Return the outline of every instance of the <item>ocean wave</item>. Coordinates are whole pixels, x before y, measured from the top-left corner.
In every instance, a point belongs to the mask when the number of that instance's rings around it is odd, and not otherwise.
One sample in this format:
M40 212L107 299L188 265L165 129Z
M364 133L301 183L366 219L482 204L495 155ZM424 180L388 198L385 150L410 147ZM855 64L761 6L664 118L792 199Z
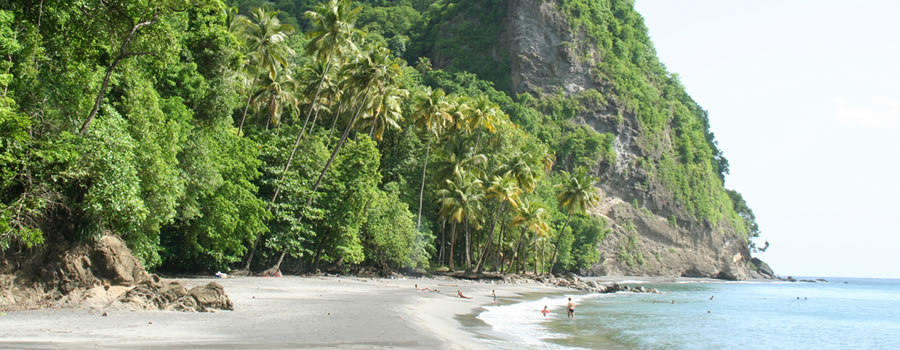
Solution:
M567 317L566 308L569 296L577 304L581 304L584 300L606 296L601 294L589 294L585 295L575 294L572 295L546 296L536 300L527 301L506 305L488 306L477 317L491 327L492 335L500 339L519 345L523 345L527 348L558 349L568 348L544 341L550 339L568 339L569 335L550 331L545 323ZM542 316L541 311L546 306L551 312L546 316Z

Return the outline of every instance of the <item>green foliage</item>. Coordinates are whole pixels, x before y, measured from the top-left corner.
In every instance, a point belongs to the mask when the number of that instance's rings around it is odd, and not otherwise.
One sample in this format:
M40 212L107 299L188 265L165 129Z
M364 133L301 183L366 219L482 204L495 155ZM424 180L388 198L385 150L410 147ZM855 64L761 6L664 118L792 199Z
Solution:
M314 221L314 230L317 234L315 241L317 251L317 255L324 254L325 262L340 258L349 263L360 263L365 258L359 232L366 219L366 206L377 191L382 175L378 172L380 156L374 141L364 135L355 140L349 141L339 156L326 181L321 187L322 196L314 203L323 210L321 220Z
M497 40L503 31L507 6L503 0L461 0L457 1L437 1L425 15L427 22L419 39L413 42L407 57L412 62L416 57L431 56L434 67L453 73L466 71L473 73L485 80L494 82L499 90L507 92L510 88L510 69L508 53L496 46Z
M362 233L366 258L380 266L390 265L396 268L407 268L420 266L428 267L428 255L425 247L431 244L429 237L415 230L415 217L408 209L407 204L399 200L400 188L397 183L389 183L385 185L385 190L376 190L368 203L366 221L362 228Z
M710 133L706 113L687 96L677 79L658 63L644 27L630 2L560 0L567 21L587 41L564 44L592 67L601 88L568 95L557 91L510 96L509 56L495 44L505 28L506 1L432 0L294 1L231 0L234 11L218 0L199 1L186 8L181 0L149 2L84 0L77 6L44 5L39 12L30 3L10 2L0 10L0 196L0 250L62 240L71 241L108 233L121 235L146 266L175 271L228 270L252 252L258 256L254 269L273 262L284 252L301 268L317 267L320 262L394 268L425 267L446 248L471 255L486 267L544 268L558 260L563 270L585 269L598 261L597 245L610 232L605 221L581 214L599 200L592 171L616 163L615 136L576 124L588 112L616 110L620 127L626 114L638 116L640 146L650 155L629 165L668 187L688 212L713 224L725 219L758 235L752 213L739 196L721 190L727 164ZM643 264L633 233L621 255L633 264ZM417 231L413 214L422 194L422 227ZM437 236L456 227L456 246ZM463 254L445 254L439 264L462 260ZM96 102L99 112L90 123L86 122ZM394 57L408 57L415 68ZM83 122L88 132L75 136ZM660 142L670 132L672 143Z
M570 225L575 234L575 238L572 247L572 262L569 266L561 258L564 268L569 269L587 269L600 260L600 253L598 249L598 244L611 232L605 220L601 218L587 215L579 215L572 218Z
M639 249L639 241L636 233L629 234L624 243L619 246L619 259L627 264L628 266L643 265L645 261L642 253L638 251Z
M615 135L607 133L602 134L598 133L586 125L577 125L569 122L563 129L564 137L556 143L557 157L557 166L562 169L571 170L579 167L594 168L599 162L604 161L608 163L615 163L616 159L616 154L614 148Z

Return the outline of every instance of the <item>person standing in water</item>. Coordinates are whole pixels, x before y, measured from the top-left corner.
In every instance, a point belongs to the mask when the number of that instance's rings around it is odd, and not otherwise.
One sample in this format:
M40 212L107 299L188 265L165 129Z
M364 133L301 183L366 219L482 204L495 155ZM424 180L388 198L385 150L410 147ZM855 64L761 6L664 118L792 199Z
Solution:
M544 309L540 311L542 312L540 313L542 313L545 318L547 315L550 311L549 311L547 306L545 305Z
M572 300L570 296L568 299L567 309L568 311L568 318L575 318L575 309L576 305Z

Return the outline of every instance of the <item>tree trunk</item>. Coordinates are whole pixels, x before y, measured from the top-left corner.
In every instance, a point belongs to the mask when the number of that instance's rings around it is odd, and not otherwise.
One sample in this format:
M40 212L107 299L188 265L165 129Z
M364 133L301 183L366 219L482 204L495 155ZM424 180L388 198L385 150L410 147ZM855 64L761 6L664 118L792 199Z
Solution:
M316 91L311 102L310 107L305 118L303 126L300 132L300 136L298 136L298 140L303 138L309 118L313 110L317 110L315 114L317 118L318 113L318 109L315 109L318 100L318 96L321 90L322 85L327 75L327 73L331 66L329 58L327 56L326 66L319 81L317 85ZM311 133L312 128L311 126L310 133ZM314 117L313 124L315 121Z
M438 263L440 264L444 264L445 250L446 243L445 236L445 231L446 221L442 221L441 228L441 242L439 252L439 256Z
M501 272L502 259L501 255L502 249L503 234L506 226L504 221L501 226L497 243L497 248L494 255L495 262L494 267L495 272Z
M468 219L464 224L465 232L465 251L466 269L467 271L471 270L471 239Z
M243 270L249 271L249 268L252 261L254 257L256 248L258 244L262 239L262 234L258 235L251 245L250 253L243 267Z
M341 115L343 111L343 103L339 104L338 105L337 113L334 116L331 126L329 130L329 134L328 143L326 147L330 147L330 143L333 136L336 125L337 122Z
M572 212L569 213L563 227L559 232L558 238L556 242L556 247L553 255L551 259L551 266L548 272L552 273L556 263L556 259L558 255L559 247L561 240L563 234L568 225L572 215Z
M365 105L368 97L368 93L371 87L372 86L368 86L364 94L360 106L355 114L348 124L341 138L335 148L330 158L321 172L311 191L312 193L316 192L321 182L337 155L339 151L345 142L356 121L358 116ZM306 204L307 207L311 205L314 197L310 196Z
M423 165L422 178L420 189L419 204L417 220L417 231L420 230L422 213L423 201L424 190L426 177L426 173L428 161L430 150L430 133L426 142L426 149L425 160Z
M252 99L253 93L253 88L257 82L258 77L255 77L250 87L250 90L248 94L248 98L244 109L242 114L242 118L239 124L239 129L237 135L239 138L241 135L243 126L247 115L248 109Z
M511 270L513 268L519 257L519 253L520 247L524 239L526 232L524 229L521 235L513 252L513 256L510 263L508 269L507 267L507 271Z
M451 238L450 242L449 263L449 268L451 272L455 271L454 262L454 249L456 237L456 224L458 224L454 221L451 225Z
M141 28L152 25L158 17L158 12L154 12L153 17L148 21L141 22L134 25L129 33L123 41L122 45L120 46L119 53L107 69L104 79L92 110L80 129L80 134L85 135L90 124L98 112L107 88L112 73L121 60L129 57L153 54L150 52L128 52L127 47L134 36Z
M291 154L286 162L282 175L276 184L275 190L269 206L271 208L273 207L280 193L280 185L284 180L289 169L305 130L305 123L304 127L298 135L292 148ZM257 241L256 240L251 248L250 255L246 263L244 268L249 270L249 267L255 254L255 250L258 245L258 240L262 238L260 236ZM323 80L325 75L323 73L323 79L320 80L313 102L310 107L310 112L312 111ZM309 116L309 112L307 114L307 120ZM326 65L326 73L328 67ZM241 126L243 123L243 118L242 120ZM240 134L240 128L239 130L239 136Z
M476 273L480 273L482 270L483 263L490 248L493 241L494 232L496 223L498 219L502 212L505 202L501 202L496 212L491 224L487 241L481 252L475 269Z

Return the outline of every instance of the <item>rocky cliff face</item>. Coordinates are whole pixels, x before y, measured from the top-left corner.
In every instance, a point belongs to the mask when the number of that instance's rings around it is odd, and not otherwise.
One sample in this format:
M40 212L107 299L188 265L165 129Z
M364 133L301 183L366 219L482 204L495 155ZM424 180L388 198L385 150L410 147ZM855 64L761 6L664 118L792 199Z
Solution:
M598 275L656 275L745 279L749 277L748 263L750 256L744 238L725 222L712 226L707 221L694 219L675 199L672 192L646 171L641 162L645 161L658 162L663 152L672 151L673 145L663 137L662 146L649 151L643 148L645 135L634 112L618 104L609 83L593 71L591 61L600 57L589 48L574 49L572 43L586 40L583 33L573 33L556 1L532 0L507 0L502 32L498 40L509 55L494 55L508 58L510 91L514 93L529 92L535 94L561 91L570 95L588 89L594 89L611 97L606 104L588 106L574 121L591 126L596 132L615 134L616 162L599 162L593 171L603 180L599 184L604 199L600 205L590 210L592 214L607 218L613 232L597 247L602 253L602 261L583 273ZM671 128L662 135L673 135Z
M672 193L650 176L636 161L642 159L658 162L659 154L650 154L641 147L643 134L636 117L632 112L620 106L612 99L609 104L590 106L577 118L577 122L591 126L596 132L615 134L616 161L612 164L603 162L594 170L601 179L600 186L605 200L590 213L607 218L614 230L599 247L603 255L601 262L585 273L602 275L657 275L746 279L749 275L747 264L750 255L743 238L733 228L723 224L715 227L692 218L674 199ZM508 0L506 35L510 59L512 90L516 92L557 91L561 89L570 95L591 88L605 93L610 87L601 79L595 79L588 61L578 58L568 44L580 40L579 33L572 33L555 1L527 0Z

